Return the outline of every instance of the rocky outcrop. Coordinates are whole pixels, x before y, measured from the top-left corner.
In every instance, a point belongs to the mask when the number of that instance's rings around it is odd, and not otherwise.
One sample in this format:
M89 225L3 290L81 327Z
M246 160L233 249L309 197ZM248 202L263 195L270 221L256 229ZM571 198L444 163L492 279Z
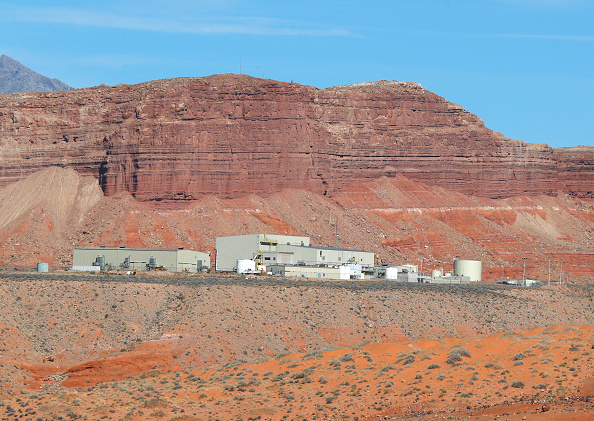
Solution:
M33 172L48 166L69 167L98 178L103 191L109 196L127 190L140 201L183 202L211 194L225 199L253 194L268 195L285 189L302 188L326 195L334 195L352 183L403 174L411 179L469 194L490 197L508 197L518 195L554 194L560 190L579 197L592 197L592 168L594 149L558 152L545 145L534 145L511 139L486 128L478 117L413 83L383 81L323 89L244 76L221 75L208 77L156 81L135 85L102 86L58 93L0 95L0 186L23 178Z

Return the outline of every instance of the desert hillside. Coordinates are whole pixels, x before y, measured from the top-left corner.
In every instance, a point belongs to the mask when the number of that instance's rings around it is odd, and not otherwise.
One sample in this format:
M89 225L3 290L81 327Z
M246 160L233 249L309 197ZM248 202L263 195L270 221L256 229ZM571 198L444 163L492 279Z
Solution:
M591 283L529 289L490 285L446 286L368 282L318 282L264 278L189 276L148 277L3 274L0 284L0 371L3 411L11 416L10 407L45 415L98 411L112 419L173 418L184 415L200 419L237 419L248 410L253 417L278 420L291 413L303 417L358 416L360 420L383 416L393 419L454 411L505 413L499 406L513 404L507 413L542 413L543 404L554 405L553 415L563 408L584 409L593 387L591 350L594 339L593 293Z
M424 270L443 268L450 271L454 257L483 260L484 279L491 280L500 277L522 277L525 256L527 276L548 280L550 257L552 280L557 282L562 268L562 276L594 273L594 209L591 201L566 196L522 196L506 199L489 199L469 196L407 179L403 176L385 177L372 182L351 184L347 190L330 198L306 190L290 189L268 196L250 195L240 199L223 199L213 196L204 197L178 209L165 209L137 201L127 193L105 197L94 177L81 175L71 169L48 168L0 190L0 267L21 269L34 268L37 262L49 262L52 269L67 268L72 265L72 248L98 245L158 248L175 248L179 246L214 253L216 236L256 233L274 233L310 236L313 245L328 245L328 219L332 214L331 246L374 251L377 264L423 263Z

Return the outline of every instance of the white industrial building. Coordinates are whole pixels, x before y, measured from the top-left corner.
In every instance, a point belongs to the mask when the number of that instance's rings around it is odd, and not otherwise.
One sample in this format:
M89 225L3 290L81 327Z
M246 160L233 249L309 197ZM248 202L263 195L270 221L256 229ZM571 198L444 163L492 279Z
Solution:
M253 234L237 236L221 237L216 238L216 270L221 271L238 271L238 266L243 266L244 261L254 261L256 266L265 266L268 273L270 268L275 267L275 273L284 276L299 276L316 277L329 279L348 279L344 273L341 278L339 266L348 266L350 271L350 277L356 276L360 278L362 270L373 268L375 255L371 252L338 248L315 246L310 246L309 237L290 236L267 234ZM314 269L308 271L307 267L314 268L326 268L326 271Z
M117 270L143 271L148 270L164 270L172 272L201 272L210 268L210 254L182 248L174 249L150 249L121 247L115 248L99 247L75 248L73 254L73 270L84 271Z

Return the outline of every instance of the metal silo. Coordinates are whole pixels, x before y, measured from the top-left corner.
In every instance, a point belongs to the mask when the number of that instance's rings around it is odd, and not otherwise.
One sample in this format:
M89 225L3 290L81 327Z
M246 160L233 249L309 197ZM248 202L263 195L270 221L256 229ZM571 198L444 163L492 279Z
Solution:
M482 262L474 260L454 260L453 265L453 272L454 276L466 276L470 278L470 282L480 282L482 278Z

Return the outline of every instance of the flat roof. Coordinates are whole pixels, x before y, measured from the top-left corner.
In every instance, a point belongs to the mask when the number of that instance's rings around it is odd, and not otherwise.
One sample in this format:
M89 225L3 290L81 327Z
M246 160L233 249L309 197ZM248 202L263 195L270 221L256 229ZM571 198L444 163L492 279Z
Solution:
M201 253L208 254L208 252L203 252L191 249L182 248L170 249L163 249L141 248L117 247L77 247L73 250L98 250L96 251L105 250L121 250L144 251L184 251L188 251L197 252Z

